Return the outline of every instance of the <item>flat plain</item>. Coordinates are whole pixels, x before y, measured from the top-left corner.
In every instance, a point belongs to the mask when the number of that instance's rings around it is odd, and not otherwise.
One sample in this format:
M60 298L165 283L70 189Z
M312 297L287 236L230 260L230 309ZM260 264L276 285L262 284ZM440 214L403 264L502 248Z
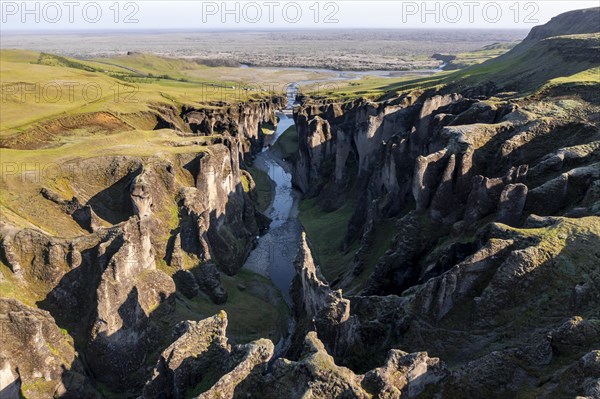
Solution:
M2 48L24 48L80 58L114 57L132 52L150 53L168 57L197 59L213 66L236 66L240 64L265 67L299 67L344 70L406 70L438 67L441 62L431 57L434 53L453 54L471 52L496 43L510 43L523 39L527 32L523 30L446 30L440 29L426 30L324 30L252 31L248 32L230 31L205 31L179 32L175 31L151 32L136 31L130 32L79 33L75 34L3 33Z

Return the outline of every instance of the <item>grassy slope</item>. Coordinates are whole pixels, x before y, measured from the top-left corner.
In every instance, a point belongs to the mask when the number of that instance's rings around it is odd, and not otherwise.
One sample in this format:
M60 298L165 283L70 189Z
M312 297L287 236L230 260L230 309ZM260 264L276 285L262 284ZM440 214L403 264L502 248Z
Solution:
M17 225L41 228L49 233L63 236L74 236L82 233L80 227L49 201L42 201L39 193L40 187L49 187L69 198L74 194L69 187L80 184L87 177L87 171L78 166L81 159L90 159L121 155L155 159L160 158L165 159L176 154L190 152L195 153L203 151L206 147L199 145L172 147L171 143L186 143L185 139L168 130L159 131L127 131L107 135L70 137L64 140L64 144L58 147L34 150L0 149L0 158L9 165L15 165L15 169L6 169L0 192L0 211L3 219ZM105 188L101 182L86 182L98 184L87 193L90 197ZM51 219L62 223L48 223Z
M180 320L201 319L216 314L221 310L228 312L229 324L227 331L229 337L233 338L238 343L246 343L259 338L268 338L277 343L280 337L286 335L288 326L289 311L280 293L269 280L257 274L247 270L242 270L233 277L221 275L223 285L228 293L228 301L223 305L216 305L209 301L204 295L200 295L192 300L182 298L178 304L177 316Z
M275 152L277 156L283 159L291 160L295 158L298 147L298 141L297 132L294 124L287 129L281 135L272 147L271 151Z
M147 111L150 104L160 103L197 105L212 101L239 101L261 96L268 93L261 91L246 91L239 89L230 89L232 84L220 68L205 67L189 61L179 60L166 60L161 57L140 55L144 62L135 57L130 64L155 77L143 76L129 70L93 61L85 61L53 56L18 50L1 50L0 55L0 69L3 87L2 116L0 123L1 136L15 134L23 131L34 123L61 116L100 111L121 115ZM194 67L195 79L185 79L184 75L174 73L185 66ZM169 78L155 78L167 74Z
M453 70L460 69L482 63L490 59L495 58L505 53L514 47L515 43L497 43L492 45L486 46L482 49L470 52L457 54L454 59L449 62L445 68L445 70Z
M310 241L314 256L325 278L330 282L332 282L346 272L351 264L354 253L358 248L357 244L345 252L341 252L340 248L349 220L352 214L352 204L348 201L345 205L333 212L326 212L322 211L315 198L303 200L300 205L299 211L299 219L305 230Z
M85 184L74 179L86 178L80 171L62 167L70 164L77 168L82 160L104 159L114 156L128 156L146 159L166 159L187 152L197 153L204 150L204 145L188 145L174 148L173 143L184 144L189 140L169 130L152 131L144 116L150 105L157 103L202 105L202 101L222 100L220 94L206 94L204 82L228 84L199 78L192 82L182 82L171 79L156 79L140 78L130 70L93 61L83 61L45 55L39 65L40 53L16 50L2 50L0 63L3 91L0 138L18 134L36 134L35 125L58 117L69 118L76 125L83 115L98 112L118 118L122 123L113 131L95 131L86 126L58 135L52 147L30 150L0 149L0 162L17 166L15 176L3 173L0 192L0 212L2 220L18 226L40 228L50 234L65 237L83 234L81 228L67 215L50 202L42 199L39 193L40 186L50 187L68 198L73 195L72 184ZM223 276L223 283L229 294L229 302L222 306L213 305L208 298L201 295L192 301L183 299L178 302L177 318L202 319L224 309L229 312L232 338L244 342L257 337L273 337L276 341L287 329L288 310L277 289L267 280L253 273L243 271L234 277ZM87 84L99 85L103 93L102 99L87 103L79 91L75 90L72 99L66 93L56 102L49 102L30 94L22 100L19 93L5 92L8 86L26 84L39 89L50 83L74 83L80 88ZM0 296L13 297L33 306L46 295L51 288L30 281L25 288L14 278L8 267L0 262L0 272L4 277L0 282ZM164 74L168 68L180 68L185 61L169 63L153 56L145 58L149 63L146 71L155 75ZM135 102L115 101L113 89L116 85L136 87ZM102 182L94 179L85 183L86 193L90 196L103 189ZM62 173L44 173L47 165L60 165ZM167 219L172 210L156 213ZM240 290L239 283L247 288ZM159 268L164 269L165 265L159 264ZM47 96L56 94L48 91Z
M594 78L594 74L589 72L600 65L600 59L597 55L600 48L600 33L565 36L550 38L522 47L518 46L504 55L481 64L458 72L447 79L448 83L458 83L462 86L470 86L489 81L495 83L498 87L518 91L522 95L534 92L550 81L563 84L581 80L583 76L591 79L590 83L599 84L598 80Z

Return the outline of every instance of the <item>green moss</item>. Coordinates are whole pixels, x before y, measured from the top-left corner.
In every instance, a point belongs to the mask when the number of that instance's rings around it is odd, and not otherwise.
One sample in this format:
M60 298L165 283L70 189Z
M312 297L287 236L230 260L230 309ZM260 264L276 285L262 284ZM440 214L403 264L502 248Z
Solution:
M295 124L286 129L281 135L273 146L271 150L275 152L280 158L288 160L293 163L295 161L296 155L298 148L298 138Z
M24 285L24 283L17 279L7 265L0 261L0 272L4 278L0 283L0 297L5 298L13 298L29 306L35 306L36 302L44 298L47 293L50 289L46 287L41 283Z
M38 378L31 381L24 383L21 387L21 392L24 398L52 398L56 385L56 381L47 381L43 378Z
M317 199L304 199L300 204L299 211L299 219L305 230L310 241L313 251L313 255L317 261L325 278L330 282L334 280L344 272L352 262L353 254L358 248L358 244L354 244L348 251L342 252L340 249L353 209L350 201L340 208L332 212L326 212L322 210L318 203Z
M275 127L272 123L266 122L265 122L260 125L262 134L267 135L271 135L275 133Z
M259 211L264 213L269 206L273 200L273 184L267 173L255 167L252 167L247 169L251 175L254 181L255 185L254 194L257 207Z
M228 319L227 335L237 343L246 343L261 338L268 338L276 342L287 333L289 314L288 308L278 289L267 279L255 273L242 269L236 276L221 275L221 281L228 294L228 301L222 305L215 305L207 297L202 294L192 300L182 298L177 307L179 320L199 320L226 311ZM244 286L244 291L239 288L240 284Z
M251 184L247 175L243 174L241 175L241 179L242 187L244 192L249 193Z

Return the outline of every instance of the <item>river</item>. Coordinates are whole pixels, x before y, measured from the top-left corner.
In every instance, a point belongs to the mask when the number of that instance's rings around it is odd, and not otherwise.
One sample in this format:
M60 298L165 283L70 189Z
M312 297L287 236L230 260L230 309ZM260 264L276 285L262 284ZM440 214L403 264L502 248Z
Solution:
M274 191L272 202L265 213L272 221L266 234L259 238L257 246L250 254L243 267L260 274L270 279L281 292L286 302L291 306L291 300L289 291L290 285L295 275L295 271L293 263L299 243L302 227L298 219L298 209L300 194L292 187L291 165L278 157L271 151L271 147L288 128L295 123L290 115L301 85L315 83L319 81L301 81L287 85L286 94L288 100L286 110L278 113L279 121L275 133L264 137L264 149L255 157L254 166L267 173L273 183ZM416 71L378 71L352 72L317 70L338 73L337 77L329 78L324 81L356 79L367 75L385 77L392 77L396 74L410 74ZM418 72L430 74L437 72L430 70Z
M287 303L291 306L291 300L289 290L295 271L293 263L299 243L302 227L298 219L299 194L292 186L291 165L275 156L270 149L284 131L294 124L293 118L284 113L279 111L278 116L280 120L273 135L265 136L265 142L263 150L255 157L254 166L268 174L274 185L274 195L272 201L265 214L272 219L269 229L259 240L257 246L251 253L246 262L244 267L271 279L274 285L278 287Z

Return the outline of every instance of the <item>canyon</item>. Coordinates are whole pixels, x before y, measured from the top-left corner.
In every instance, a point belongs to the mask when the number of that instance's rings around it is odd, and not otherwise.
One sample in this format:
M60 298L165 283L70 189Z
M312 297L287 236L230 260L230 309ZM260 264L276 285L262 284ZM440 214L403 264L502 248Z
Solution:
M292 119L283 112L288 99L275 95L233 104L214 102L203 106L155 104L144 112L124 116L98 112L73 120L44 121L24 133L0 138L2 151L17 167L50 154L54 172L14 168L3 174L2 218L0 222L0 383L2 398L189 398L600 398L600 102L597 96L600 40L597 8L568 12L535 29L507 54L449 75L397 86L376 97L339 98L298 93ZM96 126L83 145L106 132L144 125L140 141L82 153L69 141L58 143L55 138L76 135L68 123ZM271 175L269 205L259 210L260 180ZM72 150L58 157L52 152L64 146Z

